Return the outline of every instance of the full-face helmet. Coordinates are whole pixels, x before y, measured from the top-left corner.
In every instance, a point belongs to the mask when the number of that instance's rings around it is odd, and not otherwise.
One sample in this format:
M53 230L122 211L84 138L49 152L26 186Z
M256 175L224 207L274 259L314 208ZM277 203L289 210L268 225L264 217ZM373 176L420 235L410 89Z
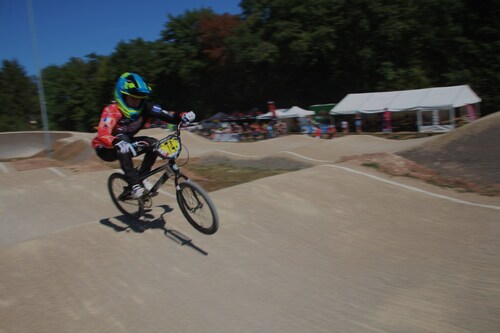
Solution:
M143 105L142 101L138 106L128 106L126 99L127 95L135 98L144 99L148 97L151 93L151 88L146 83L141 76L134 73L126 72L120 76L117 82L114 95L115 95L115 100L124 117L128 119L135 120L139 117Z

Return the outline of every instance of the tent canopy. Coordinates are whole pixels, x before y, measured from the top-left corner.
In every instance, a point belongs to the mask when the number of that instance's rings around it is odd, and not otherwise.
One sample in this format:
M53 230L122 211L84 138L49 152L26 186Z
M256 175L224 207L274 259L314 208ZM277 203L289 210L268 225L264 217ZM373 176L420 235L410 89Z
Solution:
M294 106L288 109L279 109L275 110L276 117L281 119L286 118L290 118L303 117L310 116L316 114L312 111L306 110L296 106ZM273 116L272 112L268 112L264 114L257 117L257 119L271 119Z
M288 118L301 117L305 117L310 116L315 114L315 112L314 111L306 110L296 106L293 106L293 107L287 110L286 113L286 117Z
M441 87L422 89L398 91L365 93L349 94L330 110L330 114L335 115L341 115L354 114L359 112L364 113L376 113L383 112L386 108L392 112L402 111L414 109L428 109L442 107L460 107L469 104L479 103L481 100L468 85L459 85L461 86Z

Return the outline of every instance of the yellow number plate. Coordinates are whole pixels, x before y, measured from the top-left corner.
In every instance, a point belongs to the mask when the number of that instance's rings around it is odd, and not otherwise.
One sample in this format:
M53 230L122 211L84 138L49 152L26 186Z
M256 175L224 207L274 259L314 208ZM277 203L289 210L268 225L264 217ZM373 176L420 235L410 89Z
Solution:
M179 141L177 139L173 138L162 143L159 147L160 150L167 156L174 154L179 151L180 147Z

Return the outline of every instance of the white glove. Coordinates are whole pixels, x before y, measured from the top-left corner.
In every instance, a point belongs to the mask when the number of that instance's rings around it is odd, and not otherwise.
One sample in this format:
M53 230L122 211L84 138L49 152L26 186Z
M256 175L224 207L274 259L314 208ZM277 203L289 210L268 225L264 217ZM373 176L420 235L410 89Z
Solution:
M133 156L137 156L137 153L134 148L133 145L127 142L122 140L123 141L119 141L115 146L119 151L120 154L125 154L129 152L131 152Z
M188 123L189 123L195 120L196 115L193 111L189 111L182 114L181 118L183 122Z

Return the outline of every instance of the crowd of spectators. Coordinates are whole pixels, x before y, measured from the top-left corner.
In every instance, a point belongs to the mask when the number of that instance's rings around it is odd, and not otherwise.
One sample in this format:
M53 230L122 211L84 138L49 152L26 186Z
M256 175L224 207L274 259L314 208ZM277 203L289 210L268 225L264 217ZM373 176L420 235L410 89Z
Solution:
M264 121L245 122L241 124L234 122L221 122L201 130L202 133L213 141L226 142L254 141L261 140L270 139L283 136L290 134L300 134L318 138L330 139L336 136L336 128L332 125L324 125L314 124L310 122L306 125L299 125L291 128L287 122L283 121L277 121L270 120Z
M270 122L257 123L257 122L239 124L235 122L222 123L218 126L212 129L207 133L211 140L216 141L230 142L249 141L268 139L288 134L286 122L279 122L274 124Z

